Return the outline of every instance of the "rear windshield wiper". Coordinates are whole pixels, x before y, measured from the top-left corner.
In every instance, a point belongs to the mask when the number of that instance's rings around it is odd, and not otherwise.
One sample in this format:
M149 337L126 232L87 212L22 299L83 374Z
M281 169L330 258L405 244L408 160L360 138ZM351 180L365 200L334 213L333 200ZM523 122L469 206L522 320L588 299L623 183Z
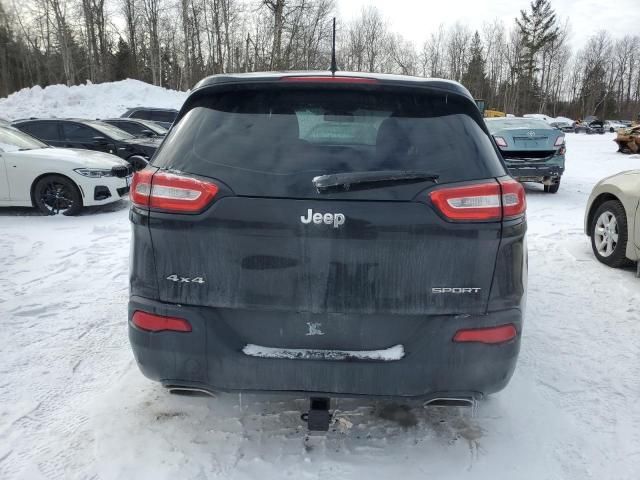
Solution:
M401 183L408 183L426 181L430 181L437 183L439 175L426 172L416 171L388 170L382 171L354 172L349 172L330 174L314 177L312 181L318 192L323 192L331 189L340 188L344 190L348 190L355 185L357 189L366 188L372 188Z

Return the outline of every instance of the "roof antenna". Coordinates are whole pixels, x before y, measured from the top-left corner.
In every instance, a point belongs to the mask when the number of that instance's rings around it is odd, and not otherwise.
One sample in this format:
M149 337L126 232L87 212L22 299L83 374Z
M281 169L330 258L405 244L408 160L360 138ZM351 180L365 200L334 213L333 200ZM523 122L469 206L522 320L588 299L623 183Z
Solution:
M334 16L333 18L333 26L332 47L332 52L331 65L330 69L332 73L334 76L337 70L336 57L336 20Z

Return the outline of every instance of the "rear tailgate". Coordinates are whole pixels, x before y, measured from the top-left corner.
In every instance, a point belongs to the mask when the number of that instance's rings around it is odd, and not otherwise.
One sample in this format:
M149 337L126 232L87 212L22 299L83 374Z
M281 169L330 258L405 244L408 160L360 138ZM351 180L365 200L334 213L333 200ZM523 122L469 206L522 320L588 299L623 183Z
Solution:
M198 218L167 218L152 227L161 301L216 307L272 309L318 313L392 313L417 314L482 313L486 307L500 235L500 223L452 224L445 221L428 204L417 202L390 202L299 200L238 197L224 197ZM308 217L309 210L315 213L343 214L346 219L344 225L303 223L300 217ZM465 293L440 293L446 287L478 289ZM203 278L204 283L186 283L179 280L183 278Z
M366 85L322 87L292 84L263 86L227 91L217 86L189 104L153 161L155 167L215 183L220 188L211 206L195 216L151 211L150 230L154 246L160 301L246 311L281 311L284 318L302 314L347 314L357 318L369 314L475 314L485 312L501 235L501 221L453 222L446 220L429 201L429 192L452 183L485 183L505 174L473 102L465 97L425 90ZM429 180L339 188L321 193L313 187L312 178L330 173L389 169L430 171L439 176L437 184Z

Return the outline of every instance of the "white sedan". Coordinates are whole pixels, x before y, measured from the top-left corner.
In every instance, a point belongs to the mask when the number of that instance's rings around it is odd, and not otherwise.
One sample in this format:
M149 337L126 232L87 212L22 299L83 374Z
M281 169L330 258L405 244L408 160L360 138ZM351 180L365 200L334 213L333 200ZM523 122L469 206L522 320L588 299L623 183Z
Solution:
M11 127L0 126L0 206L34 206L47 215L63 214L74 215L84 206L91 206L107 204L118 200L128 194L132 168L128 163L114 155L88 150L52 148L31 136Z

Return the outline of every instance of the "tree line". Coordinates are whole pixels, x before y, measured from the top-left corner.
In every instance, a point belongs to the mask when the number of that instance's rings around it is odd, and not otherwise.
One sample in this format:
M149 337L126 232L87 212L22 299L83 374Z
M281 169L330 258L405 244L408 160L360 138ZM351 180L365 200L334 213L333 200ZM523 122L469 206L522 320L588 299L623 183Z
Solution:
M187 90L200 79L211 74L273 70L328 70L331 54L331 20L336 11L335 0L25 0L8 7L0 3L0 97L24 87L64 83L68 85L133 78L169 88ZM593 114L605 118L635 118L640 112L640 35L629 35L615 39L606 31L593 32L579 51L573 53L568 41L570 25L557 17L549 0L532 0L509 25L496 20L485 24L478 32L458 22L427 33L419 46L394 31L378 9L366 6L357 17L346 23L338 19L337 50L338 67L343 70L392 73L446 78L462 82L476 98L484 98L489 108L517 114L538 113L575 118Z

